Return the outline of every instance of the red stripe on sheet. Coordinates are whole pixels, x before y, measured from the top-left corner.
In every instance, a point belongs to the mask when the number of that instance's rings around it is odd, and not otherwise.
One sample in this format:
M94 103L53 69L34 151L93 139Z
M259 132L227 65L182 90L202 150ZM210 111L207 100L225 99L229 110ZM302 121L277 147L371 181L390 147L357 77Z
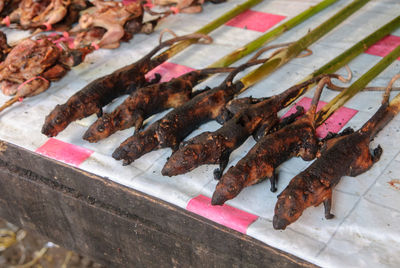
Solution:
M364 52L372 55L384 57L388 54L398 46L400 45L400 36L390 35L388 35L373 45L368 49ZM397 59L400 60L400 57Z
M169 62L164 62L146 74L146 80L150 80L154 78L155 73L157 73L161 75L161 82L165 82L177 77L181 75L194 70L194 69L187 66L177 64Z
M188 210L218 223L240 232L242 233L246 233L248 226L256 220L258 216L249 213L233 207L224 204L223 206L215 206L211 205L211 199L202 195L200 195L190 200L186 208Z
M262 32L264 32L277 24L281 21L286 18L285 16L255 11L251 10L247 10L229 21L225 25L235 27L246 29Z
M36 152L45 156L73 165L77 167L91 155L94 151L75 145L71 144L52 138L50 138L47 142L37 149Z
M341 107L326 120L322 125L317 128L316 132L318 137L324 137L330 132L338 133L343 127L358 111L356 110L345 107ZM306 111L308 110L311 104L311 98L304 97L291 108L283 117L283 118L288 116L296 111L296 106L303 106ZM317 110L320 110L327 102L320 101L317 106Z

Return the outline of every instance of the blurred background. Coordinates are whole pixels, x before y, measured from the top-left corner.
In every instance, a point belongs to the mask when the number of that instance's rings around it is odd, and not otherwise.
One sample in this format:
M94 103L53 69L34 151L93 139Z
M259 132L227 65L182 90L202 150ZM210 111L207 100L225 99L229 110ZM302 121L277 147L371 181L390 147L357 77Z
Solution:
M22 229L0 218L0 268L26 268L30 267L41 268L76 268L80 267L103 268L104 266L94 262L88 258L54 244L42 237L34 233Z

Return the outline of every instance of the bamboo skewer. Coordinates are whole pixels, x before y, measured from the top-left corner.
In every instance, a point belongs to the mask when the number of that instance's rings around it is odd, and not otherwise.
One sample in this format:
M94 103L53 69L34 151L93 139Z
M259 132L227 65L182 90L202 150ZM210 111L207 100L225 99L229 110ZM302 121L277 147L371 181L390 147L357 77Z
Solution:
M9 107L15 103L18 102L18 101L20 97L19 96L15 96L11 98L4 103L0 108L0 112Z
M390 53L382 59L362 76L356 81L348 88L344 91L339 94L331 101L320 110L317 116L317 124L322 124L329 116L346 102L359 92L364 89L366 85L384 70L400 56L400 45Z
M264 78L268 75L287 62L300 54L304 50L309 46L338 25L359 9L369 2L369 0L355 0L350 4L346 6L330 18L313 30L285 49L283 49L278 53L272 57L261 66L247 75L242 78L241 81L244 85L243 91L260 80Z
M327 74L336 72L339 69L344 66L356 57L368 49L369 47L377 42L387 35L400 27L400 15L394 19L383 26L360 41L345 51L311 74L307 76L301 81L298 84L308 80L321 74ZM314 87L316 84L314 83L302 89L302 91L296 96L286 103L285 106L286 107L294 101L301 95L306 91Z
M225 13L221 16L204 26L195 32L196 33L204 34L208 34L241 13L247 10L251 7L263 1L261 0L248 0L242 4L241 4L236 7ZM197 39L189 39L191 40L186 40L178 43L172 46L167 50L157 56L156 59L170 58L183 50L187 47L197 42Z
M317 4L302 12L286 22L271 30L254 40L239 48L210 65L209 67L223 67L228 66L239 59L253 52L262 46L272 41L287 31L298 25L331 5L338 0L325 0Z

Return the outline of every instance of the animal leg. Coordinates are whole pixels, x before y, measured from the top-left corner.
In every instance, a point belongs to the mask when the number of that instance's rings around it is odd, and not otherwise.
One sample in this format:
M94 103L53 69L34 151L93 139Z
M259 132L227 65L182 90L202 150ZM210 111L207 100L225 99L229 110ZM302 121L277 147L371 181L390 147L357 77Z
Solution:
M323 139L322 138L320 142L323 143L324 143L329 140L335 138L339 136L339 133L332 132L328 132L328 133Z
M221 155L220 162L220 167L214 170L213 175L215 180L220 180L220 179L222 175L224 170L228 164L229 160L229 155L231 155L227 152L225 152Z
M380 145L379 145L373 150L372 159L373 163L376 163L378 160L379 162L379 160L381 156L383 151Z
M343 136L348 135L354 133L354 129L350 127L348 127L342 131L339 135L339 136Z
M330 140L330 139L345 136L354 133L354 129L350 127L345 128L343 131L339 133L330 132L326 135L327 136L320 141L323 142Z
M325 218L327 219L331 219L335 216L329 211L331 211L332 197L332 192L329 197L323 201L324 207Z
M98 112L96 114L98 118L102 117L103 115L103 111L102 107L98 107Z
M144 119L143 116L139 115L136 120L135 125L135 129L134 134L137 134L140 130L142 128Z
M320 157L321 153L323 153L333 146L336 142L337 139L335 138L338 138L354 133L354 130L350 127L349 127L345 129L340 133L337 133L329 132L326 137L319 141L319 146L320 148L318 154L317 152L317 157Z
M159 83L162 77L161 76L159 73L155 73L154 76L154 78L149 81L149 84L154 84Z
M281 120L281 121L277 126L273 128L272 132L276 131L294 122L299 116L303 115L305 111L303 106L296 106L296 112Z
M272 192L276 192L277 190L276 184L278 180L278 177L274 169L272 177L270 178L271 184L270 191Z

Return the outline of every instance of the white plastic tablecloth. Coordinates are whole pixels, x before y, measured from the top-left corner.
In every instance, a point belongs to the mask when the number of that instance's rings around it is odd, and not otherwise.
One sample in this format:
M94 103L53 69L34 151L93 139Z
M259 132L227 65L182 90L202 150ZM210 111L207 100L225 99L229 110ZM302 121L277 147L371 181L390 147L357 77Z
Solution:
M400 117L396 117L375 139L371 146L381 145L384 151L381 160L367 172L355 178L343 177L333 194L333 212L336 216L331 220L325 220L322 206L307 209L298 221L292 224L284 231L277 231L272 228L272 220L276 197L286 186L292 178L311 163L297 158L289 160L279 167L278 193L269 192L269 181L245 188L236 199L228 201L227 205L258 216L247 228L245 233L269 245L285 251L318 265L326 267L353 267L357 266L382 267L398 267L400 263L400 190L390 183L400 179L400 124ZM158 32L164 28L169 28L180 34L191 33L243 1L231 0L221 5L206 4L202 14L180 14L168 17L152 35L137 35L128 43L123 43L120 48L113 50L99 50L89 55L84 63L72 69L63 79L53 84L47 92L17 104L0 114L0 139L34 151L47 142L48 138L40 133L45 116L58 104L64 103L71 95L96 78L137 60L158 43ZM113 150L134 132L132 128L119 132L96 144L91 144L81 139L86 129L97 117L93 116L73 123L55 138L60 141L86 148L94 152L78 168L106 177L113 181L162 199L185 209L192 199L200 195L211 197L217 183L211 173L216 166L205 165L187 174L171 178L162 176L160 172L171 150L165 149L152 152L124 167L110 156ZM313 56L295 59L241 95L258 97L271 95L281 92L295 83L400 14L400 2L396 0L376 0L369 3L339 26L311 46ZM203 68L222 56L261 35L258 31L227 26L223 26L211 33L215 43L208 45L194 45L173 58L170 62L195 68ZM359 128L380 106L381 92L361 92L344 105L358 111L345 126ZM314 0L269 0L255 6L252 10L285 16L285 21L320 1ZM334 14L351 1L342 0L278 38L272 44L296 40ZM380 60L379 56L362 54L349 64L354 76L353 81ZM369 85L385 86L393 75L399 72L400 63L398 59ZM255 143L250 137L241 147L232 154L229 165L236 163ZM216 130L219 126L216 122L209 122L189 136L191 137L205 130ZM337 93L326 89L320 98L324 101L330 101ZM211 86L216 85L224 78L220 74L203 83ZM122 97L106 107L105 111L110 111L125 98ZM17 40L21 35L6 29L11 40ZM159 119L165 112L148 119L150 123ZM0 102L9 99L1 94ZM400 36L399 29L393 35ZM338 73L346 74L342 68ZM312 91L305 95L311 97Z

